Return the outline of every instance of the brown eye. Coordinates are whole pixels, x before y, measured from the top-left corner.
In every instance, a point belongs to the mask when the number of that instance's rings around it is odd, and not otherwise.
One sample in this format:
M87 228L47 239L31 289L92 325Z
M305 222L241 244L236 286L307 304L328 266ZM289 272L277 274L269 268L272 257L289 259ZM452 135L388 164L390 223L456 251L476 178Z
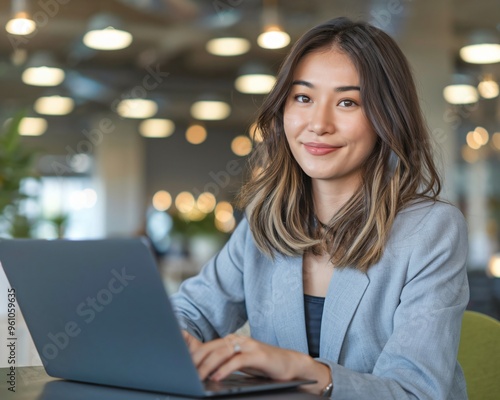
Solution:
M343 101L339 102L339 105L343 107L352 107L356 105L357 105L354 101L350 100L341 100Z
M308 96L302 95L296 95L295 98L298 102L302 103L306 103L310 102L310 98Z

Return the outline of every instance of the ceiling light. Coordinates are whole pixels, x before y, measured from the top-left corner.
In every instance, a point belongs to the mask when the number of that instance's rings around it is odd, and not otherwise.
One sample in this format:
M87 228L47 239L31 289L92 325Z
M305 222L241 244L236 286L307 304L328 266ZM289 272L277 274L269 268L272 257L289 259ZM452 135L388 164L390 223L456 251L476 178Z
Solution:
M207 134L206 128L201 125L195 124L196 125L191 125L186 131L186 139L189 143L194 144L199 144L203 143L206 140Z
M106 13L102 13L93 17L90 22L88 32L84 35L83 42L87 47L98 50L117 50L125 48L129 46L133 39L132 35L128 32L122 29L121 30L122 23L119 18L111 14Z
M228 221L224 222L220 221L219 219L215 219L215 225L218 230L225 233L229 233L235 228L236 224L235 218L231 217Z
M469 104L474 103L478 101L478 93L475 87L471 85L459 84L457 85L450 85L446 87L443 92L444 97L447 102L451 104Z
M223 232L229 232L233 230L236 224L233 213L233 208L230 203L224 201L220 201L217 205L214 212L215 214L215 224L216 228Z
M481 146L482 144L478 140L477 135L474 135L475 132L474 131L470 131L466 136L466 140L467 144L471 149L478 150Z
M230 114L231 110L230 105L222 101L197 101L192 105L191 110L191 115L195 118L199 120L221 120L227 118Z
M276 81L276 79L273 75L261 74L246 74L238 77L235 82L235 86L237 90L243 93L254 94L265 94L270 92Z
M195 206L188 212L183 215L190 221L199 221L203 220L206 216L206 213L205 213L200 210Z
M497 132L492 135L492 141L491 143L496 150L500 150L500 132Z
M40 86L57 86L65 79L65 73L58 65L50 53L42 51L40 51L33 54L28 61L25 69L22 75L23 82L29 85Z
M462 147L461 154L463 158L467 163L472 164L478 161L480 157L480 153L467 145L463 145Z
M208 192L204 192L199 195L197 200L196 203L197 208L204 213L208 214L209 213L213 211L216 205L216 199L214 195L212 193Z
M285 32L277 25L272 25L265 28L264 32L259 35L257 41L260 47L268 49L277 49L285 47L290 43L290 36Z
M233 214L234 210L233 206L229 202L225 201L220 201L217 205L215 209L215 212L216 214L221 211L225 211L230 213Z
M46 132L48 126L47 121L43 118L38 118L24 117L21 121L19 125L19 134L25 136L39 136Z
M478 125L473 132L475 140L478 143L482 146L488 143L489 139L489 134L487 130L483 127L479 126Z
M34 108L37 113L47 115L65 115L70 113L74 108L74 101L72 98L59 96L55 95L56 96L46 96L38 98L34 104Z
M452 84L445 87L443 91L443 95L446 101L451 104L469 104L477 102L479 98L478 92L476 88L473 84L472 79L468 75L456 73L457 74L453 74L452 80Z
M35 31L36 27L36 23L31 19L27 13L18 13L11 19L7 23L5 27L6 31L11 34L16 35L20 35L22 36L29 35Z
M249 41L243 38L229 37L224 38L218 38L209 40L206 45L206 50L210 53L214 55L223 56L235 56L243 54L249 51L251 46Z
M500 278L500 253L498 253L492 255L488 263L488 271L490 275L496 278Z
M63 70L59 68L55 68L42 66L43 67L34 67L28 68L23 72L22 77L23 83L36 86L56 86L60 84L65 78L65 74Z
M141 122L139 126L139 131L142 136L152 138L161 138L170 136L174 132L175 128L174 122L168 119L148 119Z
M175 205L178 211L182 213L187 213L191 211L195 206L195 200L192 194L188 192L180 192L176 197L175 201Z
M136 119L149 118L153 116L157 113L158 109L157 103L151 100L143 99L125 99L120 102L117 107L117 111L120 116L127 118L134 118Z
M258 37L257 41L260 47L268 49L276 49L286 47L290 42L290 37L282 28L279 23L279 19L278 0L264 0L264 6L262 10L262 26L264 26L263 32Z
M474 33L471 37L470 43L460 49L460 56L464 61L475 64L487 64L500 62L500 44L498 38L493 33L482 31Z
M7 23L5 27L6 31L11 34L16 35L28 35L32 33L36 30L36 24L31 17L28 11L28 7L27 0L12 0L11 19Z
M127 47L131 44L132 40L132 35L128 32L116 29L112 27L108 27L101 30L96 30L90 31L86 33L83 39L84 44L88 47L98 50L116 50L123 49Z
M252 143L249 137L245 136L237 136L237 137L233 139L231 145L231 149L233 153L239 156L245 156L249 154L251 152L252 148Z
M471 45L463 47L460 51L460 55L463 60L470 63L479 64L486 64L500 62L500 44L495 44L483 44Z
M478 90L480 94L483 98L489 99L497 97L499 94L499 86L497 82L490 76L485 76L483 80L478 84Z
M156 192L152 200L153 206L156 210L161 211L165 211L169 209L172 203L172 197L167 191L161 190L157 192Z

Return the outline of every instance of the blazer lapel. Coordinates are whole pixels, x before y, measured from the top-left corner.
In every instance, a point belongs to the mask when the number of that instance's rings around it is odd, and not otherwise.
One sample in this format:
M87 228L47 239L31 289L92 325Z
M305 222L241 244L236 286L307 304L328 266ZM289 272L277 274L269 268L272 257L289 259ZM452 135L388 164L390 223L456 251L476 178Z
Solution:
M302 273L302 256L294 257L286 257L277 255L276 268L272 278L272 282L273 294L272 292L274 310L273 314L274 318L275 333L280 347L308 353L307 336L306 336Z
M369 283L369 279L366 274L358 270L351 268L344 268L342 269L335 269L331 280L325 301L322 319L320 343L320 356L336 362L338 362L342 346L346 333L348 327L352 319L360 301Z

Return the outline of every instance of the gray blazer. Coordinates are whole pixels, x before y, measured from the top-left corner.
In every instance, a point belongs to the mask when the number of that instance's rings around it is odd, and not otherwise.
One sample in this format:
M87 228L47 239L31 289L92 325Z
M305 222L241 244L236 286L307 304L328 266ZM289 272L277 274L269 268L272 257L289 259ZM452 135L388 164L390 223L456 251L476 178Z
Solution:
M398 214L382 258L365 273L349 268L334 270L325 301L321 329L319 361L330 366L334 385L332 399L402 399L456 400L467 399L465 381L457 356L462 316L469 299L468 283L466 274L467 240L467 227L461 212L449 204L424 202L412 205ZM181 327L203 341L225 336L239 328L248 320L252 337L269 344L308 353L304 314L304 304L302 280L302 257L289 257L278 255L274 261L262 254L255 245L248 223L244 218L223 249L205 265L199 275L185 281L172 299Z

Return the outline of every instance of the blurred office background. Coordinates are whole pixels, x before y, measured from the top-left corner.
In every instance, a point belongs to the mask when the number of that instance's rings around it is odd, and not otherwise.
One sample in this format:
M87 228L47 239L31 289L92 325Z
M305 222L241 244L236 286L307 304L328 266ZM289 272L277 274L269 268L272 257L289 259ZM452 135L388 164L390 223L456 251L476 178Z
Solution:
M440 0L434 1L388 0L84 0L0 0L0 237L68 238L72 239L149 236L168 290L175 291L179 282L198 271L201 265L221 247L242 215L231 204L245 176L246 158L260 134L251 127L259 106L272 85L281 60L298 37L313 25L337 16L367 20L393 35L411 62L445 183L444 196L459 207L467 218L470 237L468 266L471 288L469 308L500 317L500 107L500 7L497 0ZM19 365L40 364L25 327L19 322L18 332L26 345L17 349ZM0 270L0 338L6 332L8 283ZM0 367L7 364L1 349Z

